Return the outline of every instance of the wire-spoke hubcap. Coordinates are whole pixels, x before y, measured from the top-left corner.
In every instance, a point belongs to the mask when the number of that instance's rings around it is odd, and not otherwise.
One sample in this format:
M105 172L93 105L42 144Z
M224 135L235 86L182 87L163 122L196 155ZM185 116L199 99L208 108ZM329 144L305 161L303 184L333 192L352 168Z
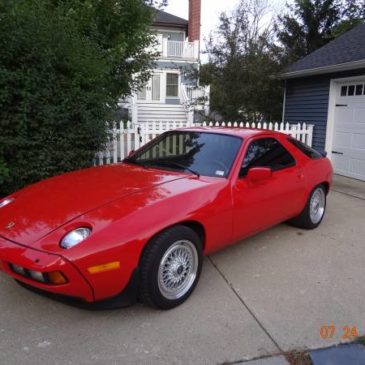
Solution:
M313 224L317 224L322 218L324 214L325 208L325 194L322 188L317 188L312 195L310 202L310 217Z
M196 248L194 244L187 240L181 240L175 242L165 253L160 263L158 273L158 286L162 295L166 298L172 300L178 299L187 293L192 286L197 276L198 264L198 256Z

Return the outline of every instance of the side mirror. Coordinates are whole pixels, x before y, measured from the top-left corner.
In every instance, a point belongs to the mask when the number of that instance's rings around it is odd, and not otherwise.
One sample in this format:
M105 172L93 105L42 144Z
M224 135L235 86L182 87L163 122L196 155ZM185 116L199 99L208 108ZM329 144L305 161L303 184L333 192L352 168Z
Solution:
M247 174L247 178L249 181L254 183L270 179L272 176L272 171L270 168L262 167L255 167L250 169L249 169Z
M133 155L135 152L135 150L131 150L128 154L128 157L134 156Z

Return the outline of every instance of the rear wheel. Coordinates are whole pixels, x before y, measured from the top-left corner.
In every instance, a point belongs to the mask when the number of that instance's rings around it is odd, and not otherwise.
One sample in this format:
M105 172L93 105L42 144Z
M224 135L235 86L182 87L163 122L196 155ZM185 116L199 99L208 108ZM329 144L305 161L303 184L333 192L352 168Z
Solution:
M199 279L202 267L202 251L201 242L197 234L189 228L184 226L175 226L161 233L151 240L144 252L142 256L140 268L140 299L146 304L159 309L170 309L175 307L184 302L190 295L194 289Z
M324 185L320 185L315 187L311 193L304 209L299 216L289 221L289 223L297 227L307 229L313 229L319 226L324 216L326 208L326 191Z

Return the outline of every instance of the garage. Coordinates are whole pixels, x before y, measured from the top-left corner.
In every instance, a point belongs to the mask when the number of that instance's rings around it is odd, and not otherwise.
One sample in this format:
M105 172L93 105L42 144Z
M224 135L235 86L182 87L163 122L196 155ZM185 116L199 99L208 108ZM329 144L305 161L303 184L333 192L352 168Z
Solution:
M331 156L335 172L342 175L358 179L365 181L365 81L359 82L342 83L338 84L334 115L333 138Z
M312 146L320 151L325 151L332 162L336 174L365 181L365 23L362 23L318 49L287 67L282 75L285 82L285 92L283 102L283 121L291 123L305 122L314 126Z

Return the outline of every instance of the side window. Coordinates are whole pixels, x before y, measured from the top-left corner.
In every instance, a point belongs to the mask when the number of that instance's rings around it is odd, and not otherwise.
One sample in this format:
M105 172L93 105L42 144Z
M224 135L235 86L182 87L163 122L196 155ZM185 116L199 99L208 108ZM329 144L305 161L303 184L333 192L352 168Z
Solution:
M246 153L241 169L240 176L245 176L250 168L255 167L268 167L275 171L285 168L287 168L295 165L295 160L290 154L276 139L272 138L263 138L251 142Z
M289 136L288 141L291 143L298 149L308 157L312 159L318 159L324 157L319 152L305 144Z

